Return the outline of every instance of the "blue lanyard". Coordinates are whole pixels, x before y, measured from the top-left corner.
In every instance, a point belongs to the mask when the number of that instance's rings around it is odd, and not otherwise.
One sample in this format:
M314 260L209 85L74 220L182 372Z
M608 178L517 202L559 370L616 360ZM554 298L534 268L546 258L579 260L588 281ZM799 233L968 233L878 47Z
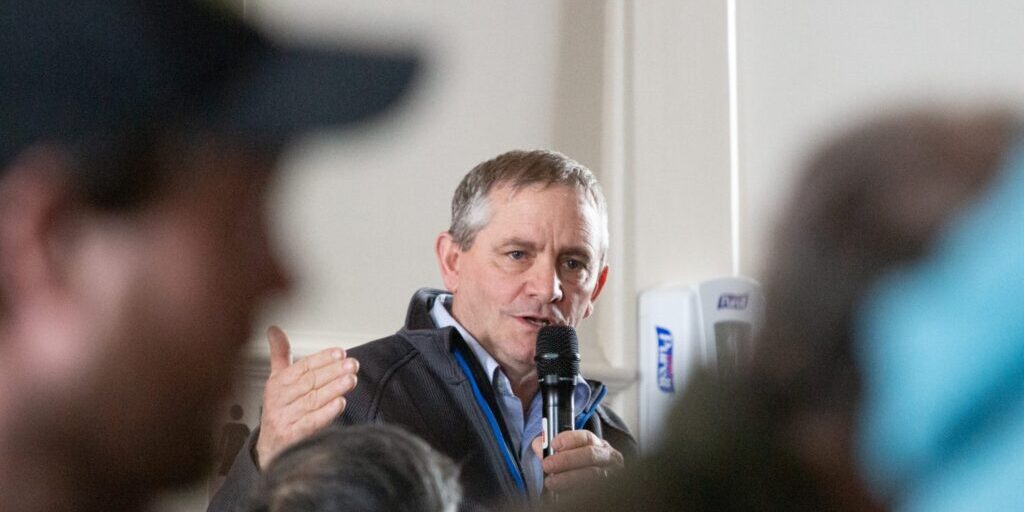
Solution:
M471 385L474 397L478 405L483 412L491 429L492 434L496 440L501 450L505 464L515 483L517 488L524 494L527 492L523 476L515 460L497 422L496 417L484 398L479 388L465 359L460 350L456 349L453 352L456 360L462 370L467 377Z
M575 424L575 430L582 430L588 421L594 414L607 393L607 387L600 385L597 397L591 401L590 405L577 417Z

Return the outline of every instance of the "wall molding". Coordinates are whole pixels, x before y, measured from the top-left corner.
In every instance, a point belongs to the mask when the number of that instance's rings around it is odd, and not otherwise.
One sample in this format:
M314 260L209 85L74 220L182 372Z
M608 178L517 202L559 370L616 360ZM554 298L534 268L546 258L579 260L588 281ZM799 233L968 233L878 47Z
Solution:
M293 359L296 360L328 348L337 347L348 349L385 336L380 334L372 334L345 332L289 330L287 334L291 343ZM608 386L610 392L619 392L627 388L637 380L637 371L632 368L614 367L601 360L588 364L585 359L580 370L588 378L599 380ZM246 384L265 381L269 376L269 347L261 335L259 339L251 341L238 368Z

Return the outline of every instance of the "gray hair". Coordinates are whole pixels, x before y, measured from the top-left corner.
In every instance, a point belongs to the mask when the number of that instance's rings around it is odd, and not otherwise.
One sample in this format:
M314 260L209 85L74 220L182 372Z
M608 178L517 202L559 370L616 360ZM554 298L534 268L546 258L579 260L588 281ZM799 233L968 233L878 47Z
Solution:
M478 164L465 176L456 189L451 204L452 217L449 232L457 245L464 250L469 250L477 234L490 221L488 196L491 191L499 186L508 185L514 192L533 185L549 186L562 185L573 187L596 208L601 224L598 229L601 239L599 246L599 258L604 261L609 241L607 223L607 205L599 183L593 173L585 166L563 154L548 150L513 150Z
M348 426L333 425L291 446L272 461L249 508L250 512L368 512L384 511L407 512L457 512L462 496L458 466L449 458L433 449L423 440L395 426L383 425L366 425Z

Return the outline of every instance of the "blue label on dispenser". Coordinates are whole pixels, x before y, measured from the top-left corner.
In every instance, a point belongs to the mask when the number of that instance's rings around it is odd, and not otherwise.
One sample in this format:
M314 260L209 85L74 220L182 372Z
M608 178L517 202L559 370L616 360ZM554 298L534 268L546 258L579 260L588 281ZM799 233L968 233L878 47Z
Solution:
M673 334L667 329L656 326L658 345L657 376L657 380L659 389L664 392L670 393L674 392L673 375Z

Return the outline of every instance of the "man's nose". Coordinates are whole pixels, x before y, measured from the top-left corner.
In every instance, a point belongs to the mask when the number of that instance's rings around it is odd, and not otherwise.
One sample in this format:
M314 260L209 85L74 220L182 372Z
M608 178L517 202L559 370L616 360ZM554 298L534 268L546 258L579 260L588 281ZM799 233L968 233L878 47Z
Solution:
M528 284L529 288L529 294L533 297L538 298L541 302L548 303L560 301L563 295L562 286L557 270L553 264L547 264L538 262L531 271Z

